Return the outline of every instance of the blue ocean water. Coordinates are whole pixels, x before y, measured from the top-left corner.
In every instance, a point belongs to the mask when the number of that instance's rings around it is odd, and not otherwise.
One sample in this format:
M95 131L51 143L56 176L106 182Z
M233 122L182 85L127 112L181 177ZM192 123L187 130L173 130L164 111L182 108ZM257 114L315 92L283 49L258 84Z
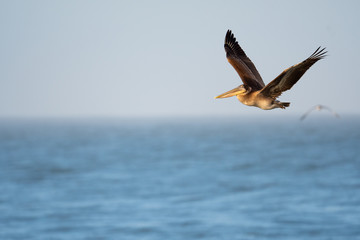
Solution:
M310 118L300 122L297 118L281 119L167 119L53 120L1 120L0 128L0 239L18 240L79 239L142 239L147 240L168 239L172 240L189 239L277 239L314 239L319 240L360 239L360 117L344 117L340 119L323 116Z

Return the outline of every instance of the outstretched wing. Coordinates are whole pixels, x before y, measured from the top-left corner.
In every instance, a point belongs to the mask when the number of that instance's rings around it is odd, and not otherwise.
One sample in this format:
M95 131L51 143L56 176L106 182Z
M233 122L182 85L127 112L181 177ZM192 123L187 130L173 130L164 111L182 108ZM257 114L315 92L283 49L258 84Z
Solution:
M306 112L301 116L300 120L303 121L311 112L317 108L317 106L314 106L312 107Z
M235 69L239 75L243 82L245 84L249 86L254 90L258 90L262 89L265 85L260 75L251 60L247 57L245 53L239 45L230 29L228 30L225 38L225 42L224 47L226 52L226 56L229 62Z
M321 109L325 109L332 113L335 117L340 118L339 114L338 114L329 107L322 105L317 105L321 107Z
M300 63L293 66L285 70L277 77L266 86L260 93L264 95L270 97L275 98L281 95L281 93L285 91L290 89L303 75L311 66L319 60L325 57L326 52L324 47L320 51L320 46L312 55L305 60Z

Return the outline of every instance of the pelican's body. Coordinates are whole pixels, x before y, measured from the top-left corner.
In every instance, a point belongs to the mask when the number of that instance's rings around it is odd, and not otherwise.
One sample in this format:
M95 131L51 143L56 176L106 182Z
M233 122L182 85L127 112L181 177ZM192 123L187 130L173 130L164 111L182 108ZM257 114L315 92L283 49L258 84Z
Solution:
M261 92L260 90L256 91L250 92L246 94L240 94L236 95L239 101L248 106L254 106L260 108L264 110L268 110L276 108L283 108L287 107L290 103L281 102L270 97L264 96Z
M313 64L325 56L324 48L319 51L320 47L308 58L302 62L291 67L285 70L277 77L266 86L263 81L255 66L239 45L231 31L229 29L225 38L225 43L224 45L227 59L237 72L242 80L244 84L237 87L216 97L217 98L225 98L235 96L237 97L239 101L248 106L254 106L266 110L270 110L276 108L285 108L289 106L290 102L281 102L275 99L282 94L282 92L290 89Z

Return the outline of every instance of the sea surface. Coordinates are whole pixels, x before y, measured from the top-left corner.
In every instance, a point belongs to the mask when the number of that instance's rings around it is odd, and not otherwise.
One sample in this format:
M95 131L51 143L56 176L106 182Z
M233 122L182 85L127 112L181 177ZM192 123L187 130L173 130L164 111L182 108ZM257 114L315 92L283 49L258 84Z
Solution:
M286 119L242 118L223 119L219 118L169 119L4 119L0 121L0 240L55 240L59 239L76 240L108 239L131 240L189 240L193 239L220 240L250 240L254 239L299 240L351 240L360 239L360 117L349 116L338 119L327 116L318 117L314 115L301 122L296 117Z

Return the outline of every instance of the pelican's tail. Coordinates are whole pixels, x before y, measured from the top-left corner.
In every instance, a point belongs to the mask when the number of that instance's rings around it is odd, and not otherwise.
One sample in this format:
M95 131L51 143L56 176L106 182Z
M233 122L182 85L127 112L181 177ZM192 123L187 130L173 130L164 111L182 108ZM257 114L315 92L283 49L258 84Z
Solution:
M290 106L290 102L279 102L278 104L280 108L285 109L285 108Z

